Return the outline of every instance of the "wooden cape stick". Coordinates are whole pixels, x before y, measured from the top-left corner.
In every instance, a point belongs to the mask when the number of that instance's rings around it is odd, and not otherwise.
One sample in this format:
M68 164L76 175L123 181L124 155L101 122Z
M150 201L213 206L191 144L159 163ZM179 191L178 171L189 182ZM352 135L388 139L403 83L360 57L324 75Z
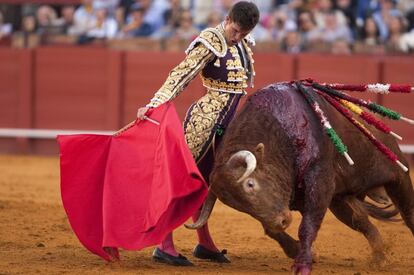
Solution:
M136 124L137 120L134 120L123 127L114 133L113 136L119 136L120 134L134 126ZM158 126L161 124L157 121L150 118L146 116L144 116L144 119Z

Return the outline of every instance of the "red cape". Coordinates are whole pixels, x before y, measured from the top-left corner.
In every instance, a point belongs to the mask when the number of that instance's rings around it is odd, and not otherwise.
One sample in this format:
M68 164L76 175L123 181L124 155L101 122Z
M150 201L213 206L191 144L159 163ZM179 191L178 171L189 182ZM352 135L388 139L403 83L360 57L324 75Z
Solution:
M108 260L112 259L110 255L104 251L103 247L111 247L129 249L140 249L160 243L168 233L184 223L202 204L207 194L207 185L198 170L192 155L185 142L182 127L173 105L169 103L154 109L150 115L151 119L161 122L159 126L147 120L139 121L133 126L118 136L96 135L59 135L58 140L60 147L61 188L62 201L72 228L83 245L92 252Z

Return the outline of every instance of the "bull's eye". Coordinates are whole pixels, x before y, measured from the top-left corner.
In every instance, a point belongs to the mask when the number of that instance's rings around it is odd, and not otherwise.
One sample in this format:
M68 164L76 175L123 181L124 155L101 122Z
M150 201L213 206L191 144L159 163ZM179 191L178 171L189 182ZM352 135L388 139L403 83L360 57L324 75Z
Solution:
M258 183L255 179L250 178L246 180L245 180L242 186L245 192L252 195L259 191L260 190L259 186L260 187Z
M254 188L254 184L255 185L253 180L248 180L247 182L247 186L250 188Z

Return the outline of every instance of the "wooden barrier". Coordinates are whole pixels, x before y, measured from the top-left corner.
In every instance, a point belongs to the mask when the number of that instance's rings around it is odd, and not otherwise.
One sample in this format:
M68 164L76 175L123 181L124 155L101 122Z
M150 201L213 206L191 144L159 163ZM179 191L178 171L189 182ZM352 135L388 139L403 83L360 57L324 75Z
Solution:
M35 89L36 95L34 104L35 108L34 124L35 128L58 129L109 129L117 125L110 125L108 116L115 114L108 114L108 110L112 110L111 103L108 98L110 88L115 85L110 83L117 80L120 76L118 75L110 75L109 70L117 70L113 68L110 69L112 53L110 54L107 49L85 48L39 48L35 50Z
M125 51L107 48L79 47L41 47L32 50L0 48L0 128L103 130L113 131L135 119L137 108L148 103L152 96L161 86L165 80L169 71L183 59L184 53L148 51L143 52ZM340 56L313 54L290 55L275 53L263 52L254 54L256 74L254 89L248 89L249 93L268 84L280 81L287 81L309 77L322 82L331 82L355 84L383 82L414 84L411 74L414 69L414 58L410 57L399 58L395 57L380 58L372 56ZM18 152L24 151L57 153L56 142L49 140L21 138L15 139L9 137L0 139L0 152ZM375 100L399 111L408 117L414 118L414 111L409 103L414 101L414 95L397 95L383 96L360 94L354 95ZM200 81L197 77L175 101L178 113L182 119L188 107L205 92ZM400 122L392 122L393 129L405 138L402 144L414 144L414 132L411 125Z
M32 119L33 115L33 63L33 52L30 50L21 50L5 48L0 48L0 127L28 128L33 127ZM0 141L0 152L24 152L29 150L29 143L27 139L23 138L13 139L7 138Z
M384 59L383 66L383 74L382 79L384 83L403 84L407 84L414 85L414 79L413 75L414 69L414 57L389 57ZM395 110L409 118L414 119L414 110L413 106L414 102L414 94L390 94L382 97L382 103L386 106ZM402 121L390 121L389 124L393 129L393 130L404 138L401 144L414 144L414 125L410 125Z

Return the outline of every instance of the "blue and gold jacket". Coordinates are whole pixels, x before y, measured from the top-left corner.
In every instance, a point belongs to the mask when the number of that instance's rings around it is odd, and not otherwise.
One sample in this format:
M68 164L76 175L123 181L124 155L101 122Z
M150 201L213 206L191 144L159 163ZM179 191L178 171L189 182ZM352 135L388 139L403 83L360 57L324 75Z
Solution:
M245 94L245 90L249 85L253 88L254 68L254 61L252 57L253 54L250 46L254 45L254 41L250 35L246 36L238 45L232 46L227 45L224 35L223 23L214 28L208 28L202 31L198 37L191 43L186 51L186 58L170 72L166 80L159 90L154 95L147 107L156 107L163 103L176 97L189 83L194 77L200 73L203 85L210 91L216 91L228 93Z
M212 144L216 144L216 134L222 132L233 117L241 96L245 94L245 90L249 85L253 87L254 69L254 63L250 46L255 44L250 35L243 39L238 45L228 46L224 36L224 26L221 24L214 28L207 28L192 42L186 51L186 58L170 72L164 83L151 100L147 107L156 107L176 97L196 75L200 74L203 85L207 89L206 94L189 107L184 123L184 129L186 141L196 161L200 161L205 155Z

